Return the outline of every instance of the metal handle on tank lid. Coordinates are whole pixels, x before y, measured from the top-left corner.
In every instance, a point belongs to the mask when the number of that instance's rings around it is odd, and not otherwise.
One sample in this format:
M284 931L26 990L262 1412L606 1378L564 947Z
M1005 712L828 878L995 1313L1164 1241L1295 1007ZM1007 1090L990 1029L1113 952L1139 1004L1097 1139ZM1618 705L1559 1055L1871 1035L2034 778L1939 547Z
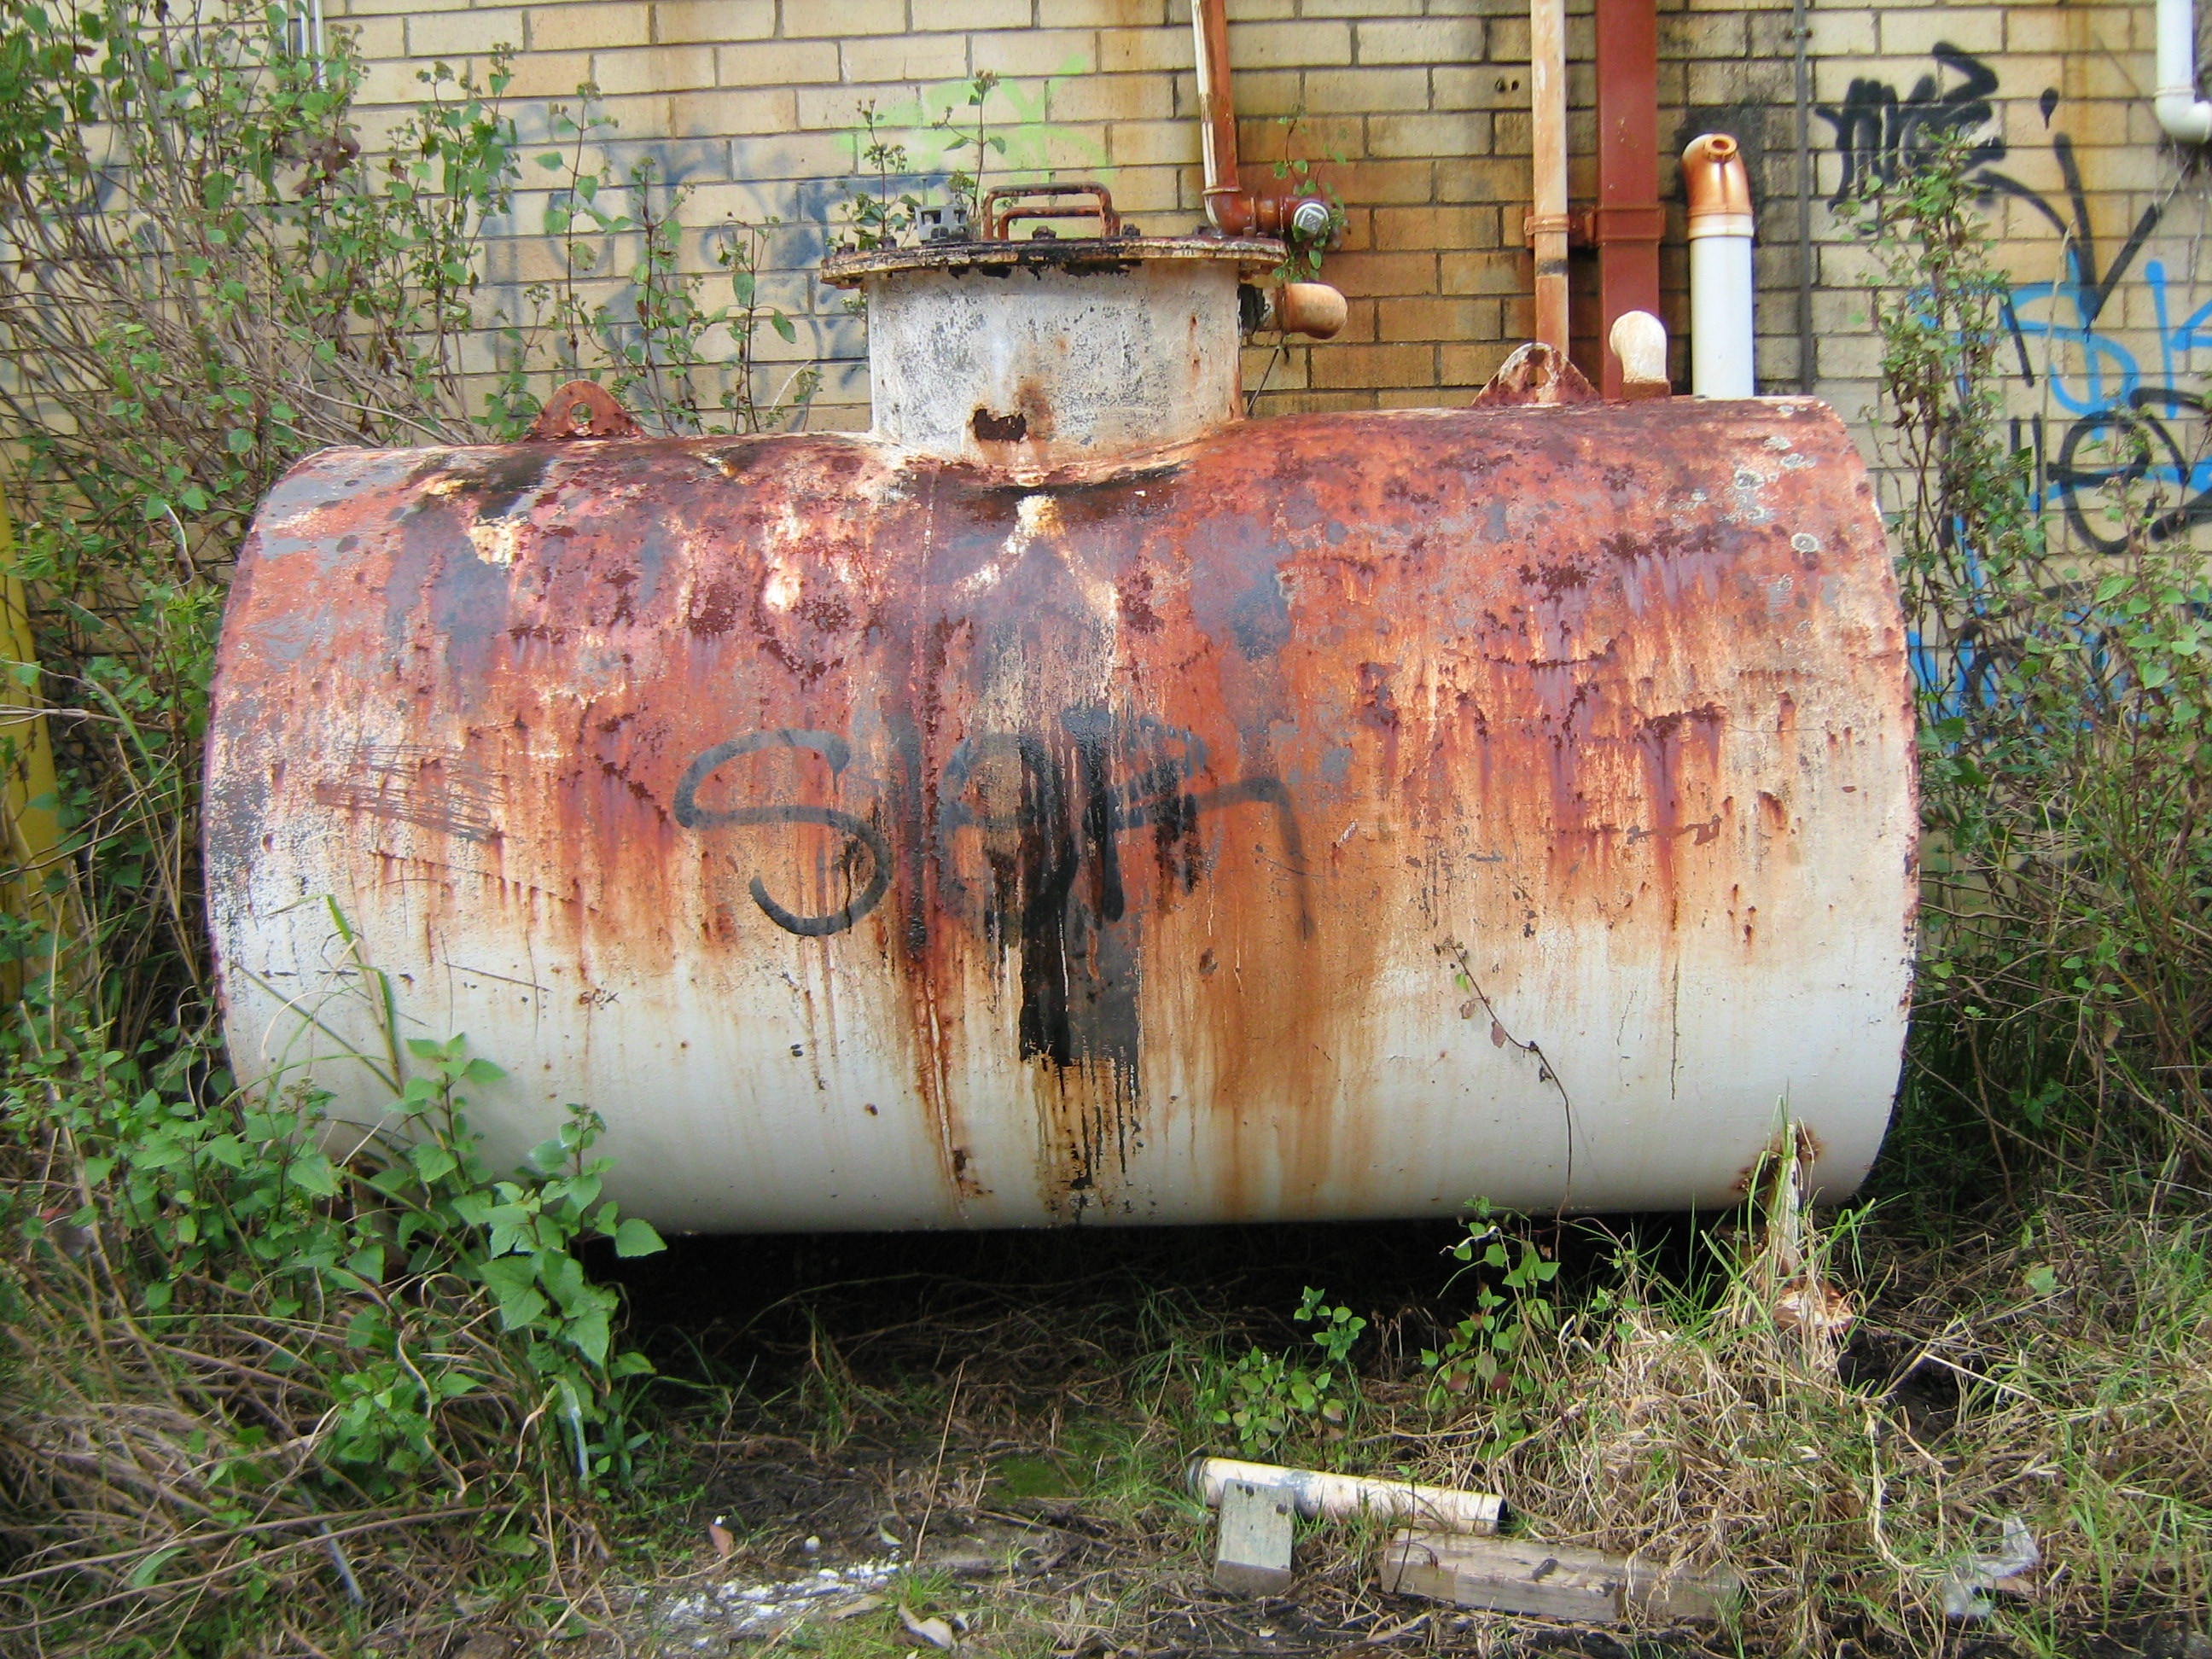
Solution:
M986 193L982 202L983 235L987 240L1011 240L1011 226L1017 221L1084 218L1096 220L1100 239L1116 238L1123 234L1121 222L1107 186L1093 180L999 186ZM1088 204L1059 204L1060 199L1079 196L1092 198Z

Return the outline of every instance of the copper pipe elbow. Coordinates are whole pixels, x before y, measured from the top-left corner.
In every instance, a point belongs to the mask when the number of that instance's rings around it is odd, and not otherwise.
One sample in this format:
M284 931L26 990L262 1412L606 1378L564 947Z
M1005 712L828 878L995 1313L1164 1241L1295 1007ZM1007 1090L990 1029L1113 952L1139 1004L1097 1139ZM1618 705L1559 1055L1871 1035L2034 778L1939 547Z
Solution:
M1348 319L1348 305L1344 295L1331 285L1317 283L1287 283L1268 293L1268 325L1284 332L1301 334L1315 339L1329 339L1340 331Z
M1680 164L1688 209L1688 235L1692 240L1708 235L1752 235L1753 229L1753 213L1747 173L1736 140L1724 134L1705 134L1693 139L1685 149Z

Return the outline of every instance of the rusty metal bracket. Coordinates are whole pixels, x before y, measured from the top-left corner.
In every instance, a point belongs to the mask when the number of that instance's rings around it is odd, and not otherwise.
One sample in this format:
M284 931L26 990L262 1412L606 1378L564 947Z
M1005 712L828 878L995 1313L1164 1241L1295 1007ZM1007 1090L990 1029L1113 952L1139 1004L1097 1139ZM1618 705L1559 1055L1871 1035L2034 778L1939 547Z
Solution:
M1522 236L1523 246L1533 248L1539 234L1565 233L1570 247L1580 249L1590 246L1589 226L1590 215L1586 211L1571 211L1560 216L1540 216L1530 211L1522 216Z
M1516 348L1473 400L1474 408L1567 405L1597 401L1598 393L1563 351L1540 341Z
M1641 207L1598 205L1580 216L1585 240L1596 246L1633 242L1656 243L1663 240L1666 224L1665 209L1656 205Z
M564 441L585 439L615 439L642 436L642 429L607 390L595 383L580 380L565 383L548 399L527 435L527 441Z
M1009 240L1011 227L1015 222L1083 218L1097 220L1098 237L1113 238L1121 234L1121 220L1106 185L1093 181L1076 181L1003 186L987 191L982 202L983 236L988 240ZM1088 203L1060 204L1060 199L1080 196L1091 198Z
M1571 211L1556 219L1546 219L1531 213L1523 216L1522 237L1524 246L1533 246L1537 233L1565 228L1571 247L1577 249L1601 248L1613 245L1639 243L1658 244L1665 239L1665 209L1598 206Z

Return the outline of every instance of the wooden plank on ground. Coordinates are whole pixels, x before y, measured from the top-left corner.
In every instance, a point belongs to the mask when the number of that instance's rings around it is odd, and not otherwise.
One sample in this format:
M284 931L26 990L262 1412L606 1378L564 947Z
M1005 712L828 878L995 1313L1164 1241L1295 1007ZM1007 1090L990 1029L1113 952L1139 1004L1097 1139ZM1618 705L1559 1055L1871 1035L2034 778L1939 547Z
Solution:
M1224 1486L1218 1509L1218 1540L1213 1579L1218 1587L1235 1592L1257 1595L1281 1595L1292 1583L1291 1560L1294 1525L1295 1494L1279 1486L1233 1480Z
M1522 1539L1410 1530L1397 1532L1385 1547L1379 1577L1382 1589L1471 1607L1593 1623L1659 1623L1715 1620L1735 1592L1735 1580L1723 1570L1714 1573L1668 1572L1656 1564Z

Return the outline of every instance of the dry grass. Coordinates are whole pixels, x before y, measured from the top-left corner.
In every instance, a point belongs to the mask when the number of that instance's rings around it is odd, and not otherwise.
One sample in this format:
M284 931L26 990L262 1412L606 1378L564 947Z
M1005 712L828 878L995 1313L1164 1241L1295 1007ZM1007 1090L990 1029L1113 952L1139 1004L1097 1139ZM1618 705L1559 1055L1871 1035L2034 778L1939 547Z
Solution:
M1066 1498L1014 1506L1081 1543L1056 1574L969 1587L964 1606L996 1623L995 1649L1330 1652L1358 1639L1451 1652L1517 1651L1545 1627L1381 1596L1373 1588L1373 1535L1334 1528L1304 1539L1295 1607L1238 1605L1206 1583L1208 1522L1180 1486L1189 1455L1234 1449L1191 1409L1205 1378L1254 1339L1285 1352L1307 1340L1284 1288L1328 1274L1333 1294L1374 1314L1360 1414L1344 1439L1306 1434L1275 1449L1278 1460L1416 1476L1504 1492L1522 1527L1543 1538L1737 1572L1746 1589L1732 1631L1651 1633L1702 1651L1787 1655L2122 1652L2157 1619L2201 1627L2212 1601L2212 1255L2203 1196L2170 1189L2117 1206L2058 1194L2033 1214L2008 1210L1931 1241L1875 1213L1784 1237L1778 1228L1647 1231L1643 1240L1573 1226L1561 1231L1560 1329L1528 1363L1539 1386L1518 1407L1527 1437L1501 1446L1497 1408L1457 1398L1437 1410L1414 1353L1471 1303L1468 1283L1449 1288L1431 1231L1318 1236L1301 1256L1285 1232L1189 1243L1176 1252L1186 1293L1170 1301L1143 1291L1158 1244L1094 1241L1083 1278L1053 1272L1085 1246L1038 1240L1029 1273L1006 1244L933 1247L952 1276L907 1273L875 1289L841 1288L823 1263L794 1307L746 1309L726 1353L745 1353L753 1384L698 1446L696 1507L751 1525L739 1570L772 1576L809 1534L862 1547L884 1517L933 1510L932 1535L951 1540L1009 1512L1004 1470L1042 1457L1067 1474ZM2004 1598L1986 1624L1945 1618L1943 1581L1966 1556L1996 1548L2007 1515L2027 1523L2044 1553L2030 1598ZM1848 1334L1773 1316L1809 1266L1857 1310ZM839 1650L874 1638L842 1626L796 1641ZM840 1243L838 1266L866 1264L867 1244ZM1068 1637L1074 1580L1086 1599Z

